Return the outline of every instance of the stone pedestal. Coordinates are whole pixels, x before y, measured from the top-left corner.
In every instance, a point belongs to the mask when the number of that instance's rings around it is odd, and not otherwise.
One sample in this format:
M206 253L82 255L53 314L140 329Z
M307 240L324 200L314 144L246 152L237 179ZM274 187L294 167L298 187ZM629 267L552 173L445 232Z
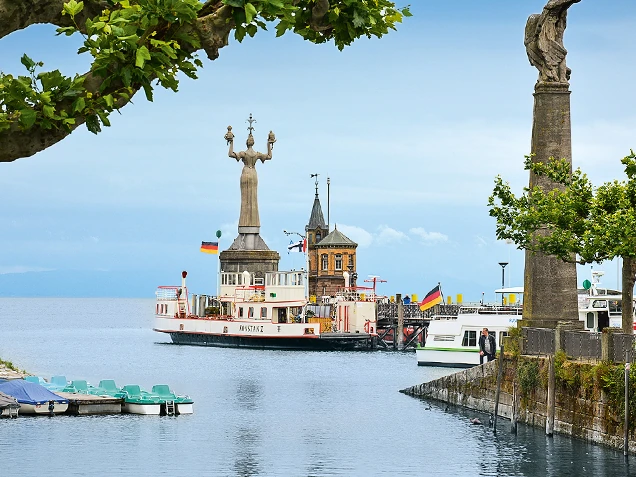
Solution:
M219 254L221 271L230 272L237 272L241 273L246 270L251 273L257 278L265 278L265 272L278 271L278 267L280 256L278 252L270 250L225 250Z
M525 258L524 293L524 326L554 328L559 321L578 321L578 311L576 265L545 254L526 251ZM550 157L571 160L572 156L571 149L570 96L567 83L538 83L535 88L531 152L534 154L533 162L547 162ZM548 178L530 173L530 187L539 186L546 190L552 190L555 186Z

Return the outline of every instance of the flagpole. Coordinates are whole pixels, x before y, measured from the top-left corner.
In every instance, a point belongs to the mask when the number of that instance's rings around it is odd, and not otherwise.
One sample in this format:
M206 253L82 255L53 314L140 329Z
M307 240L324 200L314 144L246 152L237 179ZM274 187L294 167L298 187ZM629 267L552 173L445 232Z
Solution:
M221 313L220 289L220 241L222 234L221 230L217 230L216 235L218 244L217 251L217 298L218 310L219 316Z

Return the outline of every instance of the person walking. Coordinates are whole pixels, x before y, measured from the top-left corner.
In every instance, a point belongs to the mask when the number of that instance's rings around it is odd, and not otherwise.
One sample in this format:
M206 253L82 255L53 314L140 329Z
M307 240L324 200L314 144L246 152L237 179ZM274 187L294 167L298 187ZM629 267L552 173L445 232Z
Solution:
M482 333L479 338L479 344L480 364L483 364L484 358L485 356L489 362L495 359L496 345L494 336L490 335L487 328L483 328Z

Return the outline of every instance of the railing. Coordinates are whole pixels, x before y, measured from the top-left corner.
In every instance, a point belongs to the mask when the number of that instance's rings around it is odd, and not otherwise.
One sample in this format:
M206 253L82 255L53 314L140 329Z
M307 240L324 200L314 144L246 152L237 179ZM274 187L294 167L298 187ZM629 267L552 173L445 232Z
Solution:
M612 333L611 337L613 341L611 348L612 353L610 357L614 363L618 363L625 362L625 353L629 352L630 361L633 360L634 350L634 346L636 339L635 335L631 334Z
M554 337L555 331L554 329L537 328L530 328L524 327L522 330L522 336L524 340L524 354L535 355L544 355L553 354L555 351L555 341Z
M566 354L566 355L578 358L588 358L600 360L602 358L601 339L601 333L596 333L584 331L565 331L563 335L564 339L563 348Z
M626 351L630 361L634 358L634 348L636 344L636 335L617 332L598 333L560 329L560 347L568 357L576 359L584 359L600 361L604 359L616 363L624 363ZM555 353L557 346L557 330L553 329L523 327L522 332L523 345L522 349L523 354L532 355L549 355Z

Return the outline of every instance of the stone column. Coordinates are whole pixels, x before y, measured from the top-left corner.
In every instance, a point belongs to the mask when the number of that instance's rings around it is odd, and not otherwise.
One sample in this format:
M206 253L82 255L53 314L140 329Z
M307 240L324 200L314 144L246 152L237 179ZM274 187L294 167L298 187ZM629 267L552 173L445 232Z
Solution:
M526 251L525 260L524 289L524 306L522 326L554 328L559 320L573 322L578 320L578 309L576 275L576 265L545 254ZM538 82L535 87L532 138L531 150L534 155L532 161L547 162L550 157L571 161L572 156L571 149L570 96L567 83L556 83ZM549 179L530 173L530 187L538 186L548 190L556 187Z

